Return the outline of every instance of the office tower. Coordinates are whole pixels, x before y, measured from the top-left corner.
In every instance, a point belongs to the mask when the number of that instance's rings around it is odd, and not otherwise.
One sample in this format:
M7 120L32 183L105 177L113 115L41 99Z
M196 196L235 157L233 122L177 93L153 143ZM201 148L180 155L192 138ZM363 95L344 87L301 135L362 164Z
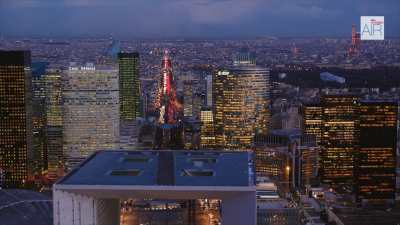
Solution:
M254 135L267 133L269 118L269 93L270 89L269 82L269 69L258 67L250 60L244 59L241 61L235 61L234 66L230 69L220 70L214 74L212 86L213 90L213 95L216 147L223 149L245 149L250 147Z
M140 104L140 92L139 69L139 53L136 52L132 53L118 53L119 65L119 91L120 113L120 148L126 150L133 150L137 142L137 135L138 137L136 118L140 117L141 113Z
M213 103L212 90L212 75L207 75L205 79L206 83L206 104L208 107L212 107Z
M372 201L390 199L394 199L394 182L396 162L396 154L397 104L390 102L368 101L359 101L358 96L347 94L339 94L335 95L324 95L320 104L309 105L305 105L303 109L304 124L303 128L303 132L311 135L315 135L322 148L320 152L319 173L322 182L334 186L339 186L346 185L351 187L357 195L359 201Z
M321 159L320 172L321 182L335 186L338 185L354 185L354 175L353 171L354 167L354 158L359 145L358 137L359 133L358 125L359 121L357 111L357 104L358 96L343 94L337 95L326 95L322 97L324 124L323 122L322 144L323 148L320 155Z
M120 117L122 121L129 120L134 120L138 117L140 117L140 92L139 69L139 53L136 52L132 53L118 53L119 65L119 87L120 111Z
M184 116L187 117L192 117L193 115L193 106L194 102L193 89L193 80L187 80L183 81L183 96L184 102L183 100L184 106Z
M63 176L64 167L63 144L63 120L62 115L63 111L62 109L63 105L62 96L62 82L61 77L62 71L57 69L47 70L45 78L46 98L46 106L45 110L46 116L46 127L47 149L47 155L48 153L47 161L48 177L50 181L55 181L59 177Z
M315 138L316 144L318 145L322 144L321 143L323 128L323 124L324 120L323 115L323 108L321 104L319 103L309 103L302 106L302 112L303 119L302 124L302 128L303 134L308 135L313 135Z
M3 187L10 188L18 188L23 187L27 179L28 171L28 154L31 154L32 141L31 100L31 60L29 51L0 51L0 142L0 166L4 172Z
M212 108L203 108L200 115L201 128L200 131L200 143L201 149L214 149L215 145L215 137L214 126L213 113L211 109Z
M44 62L33 62L32 65L32 112L33 134L33 158L30 164L30 170L34 173L38 175L45 171L47 168L47 155L45 124L46 126L45 103L46 96L45 83L45 74L48 63Z
M361 101L359 106L360 118L360 146L358 156L358 160L355 161L355 175L358 181L356 190L359 202L380 202L388 200L394 200L396 191L396 162L397 128L397 120L398 106L396 102L378 101Z
M63 140L64 144L63 148L67 169L71 169L80 162L96 150L101 149L113 149L118 142L119 136L119 106L118 83L118 77L117 70L108 68L97 68L92 64L89 63L80 67L75 64L71 63L69 69L63 76L63 110Z

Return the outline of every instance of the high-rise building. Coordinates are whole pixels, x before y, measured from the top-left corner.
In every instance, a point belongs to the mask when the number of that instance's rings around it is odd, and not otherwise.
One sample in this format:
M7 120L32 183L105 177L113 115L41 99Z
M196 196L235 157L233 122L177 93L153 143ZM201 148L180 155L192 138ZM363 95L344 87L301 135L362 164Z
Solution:
M33 62L32 65L32 112L33 134L33 157L30 164L30 169L36 174L40 174L47 169L47 155L45 124L46 126L45 103L46 96L45 79L45 74L48 63L44 62Z
M379 101L361 101L359 106L360 118L360 146L358 156L355 167L355 176L358 179L356 192L359 200L364 201L372 202L376 201L381 202L387 200L394 200L396 189L396 157L397 135L397 124L398 104L395 102Z
M63 142L64 144L63 149L66 160L66 165L68 170L72 168L97 149L112 149L118 144L119 134L119 106L118 83L118 77L117 70L108 68L102 69L97 68L92 64L88 64L80 67L72 63L67 72L63 76L63 110Z
M139 68L139 53L136 52L132 53L118 53L119 69L119 88L120 110L120 117L122 121L129 120L134 120L140 116L140 91Z
M321 149L320 153L319 174L322 182L335 187L344 185L350 187L352 191L356 194L358 200L362 202L380 202L394 199L395 189L396 165L397 125L397 103L384 101L360 100L358 96L349 94L336 94L322 96L322 101L318 104L304 106L303 111L304 124L303 129L304 133L316 136L317 140L320 138Z
M215 137L214 126L213 113L211 109L212 108L203 108L200 115L201 128L200 129L200 145L202 149L214 149L215 145Z
M316 104L305 104L302 108L303 121L302 128L303 134L308 135L313 135L317 144L320 145L321 143L323 127L323 107L318 103Z
M226 69L220 70L214 74L212 86L213 90L213 102L215 129L215 139L217 148L226 149L244 149L249 148L252 142L254 135L267 133L269 118L269 93L270 89L269 82L269 70L255 65L251 60L245 60L241 61L235 61L235 66L230 69Z
M63 175L64 167L63 142L63 120L62 115L63 111L62 109L63 105L62 98L62 82L61 78L62 70L53 69L46 71L45 81L46 93L46 121L47 155L47 162L48 177L51 181L55 181L59 177Z
M137 142L138 133L137 128L137 123L136 118L141 116L140 101L140 91L139 68L139 53L135 52L131 53L118 53L119 69L119 91L120 113L120 148L126 150L130 150L134 149Z
M28 154L31 154L32 143L31 98L31 60L29 51L0 51L0 142L0 166L4 172L3 187L9 188L12 187L24 187L28 174Z
M320 172L321 182L335 186L338 185L346 185L350 186L354 185L354 158L359 145L358 135L359 133L358 125L359 121L357 111L357 102L359 97L355 95L339 94L341 95L325 95L322 99L324 121L323 125L322 142L323 148L320 155L321 159Z

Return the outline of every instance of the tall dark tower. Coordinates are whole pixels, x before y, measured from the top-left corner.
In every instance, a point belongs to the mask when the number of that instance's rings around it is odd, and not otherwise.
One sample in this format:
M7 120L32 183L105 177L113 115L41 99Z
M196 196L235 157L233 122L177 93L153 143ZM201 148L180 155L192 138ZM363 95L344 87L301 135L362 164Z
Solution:
M321 159L321 166L320 170L321 174L321 182L332 185L347 185L352 186L354 183L354 176L353 172L354 164L354 158L359 145L358 136L359 131L358 126L359 120L357 112L357 102L359 97L355 95L340 94L338 95L326 95L322 98L324 122L323 124L322 141L323 149L320 155Z
M32 146L31 103L31 60L29 51L0 51L0 166L4 171L3 187L10 188L17 188L24 187L28 174L28 155Z
M358 180L356 192L359 201L365 203L384 203L387 201L394 201L396 190L396 158L397 136L397 123L398 105L396 102L384 101L362 101L360 104L360 142L359 157L356 163L355 170L355 174Z
M140 92L139 69L139 53L136 52L132 53L118 53L119 69L119 87L120 109L120 116L121 120L134 120L140 116Z
M131 53L118 53L119 71L119 91L120 113L120 143L119 148L126 150L134 150L137 142L138 133L137 129L136 118L140 116L141 112L140 105L140 91L139 68L139 53L135 52Z

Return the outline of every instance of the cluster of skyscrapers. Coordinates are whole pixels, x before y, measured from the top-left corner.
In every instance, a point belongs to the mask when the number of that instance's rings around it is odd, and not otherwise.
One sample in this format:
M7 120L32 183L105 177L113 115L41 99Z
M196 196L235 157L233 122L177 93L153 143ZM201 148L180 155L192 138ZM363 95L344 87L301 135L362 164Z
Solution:
M1 112L0 165L2 169L2 187L33 187L36 182L47 184L51 183L81 162L88 156L99 149L120 149L120 136L126 137L121 144L121 148L132 148L136 132L135 121L140 114L139 102L140 95L138 71L139 57L138 53L119 53L119 69L108 66L97 66L91 63L80 65L72 62L67 69L47 69L41 64L41 69L37 71L35 65L31 63L30 51L0 51Z
M340 94L328 94L323 96L320 102L304 105L303 109L304 123L303 132L316 137L317 142L321 145L319 173L321 183L330 185L333 187L346 186L356 194L358 200L371 202L391 200L395 200L396 180L396 159L398 102L379 100L362 100L358 95Z

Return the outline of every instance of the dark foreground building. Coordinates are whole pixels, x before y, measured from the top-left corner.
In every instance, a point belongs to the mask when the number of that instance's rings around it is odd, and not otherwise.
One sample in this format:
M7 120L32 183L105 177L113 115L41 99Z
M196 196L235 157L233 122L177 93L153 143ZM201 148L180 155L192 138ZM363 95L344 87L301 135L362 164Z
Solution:
M357 193L360 201L379 202L388 199L395 200L396 182L396 158L397 136L397 116L398 106L396 102L374 101L362 101L359 106L360 114L360 145L355 173L358 179L357 186Z
M303 106L303 133L315 135L317 140L320 139L321 146L319 176L322 183L327 184L339 190L345 190L355 193L359 202L381 203L389 201L393 202L395 198L396 170L397 119L398 102L382 101L362 101L356 95L341 94L323 96L320 103Z
M9 188L12 187L24 187L27 180L28 172L28 154L31 153L30 148L32 148L31 93L31 63L30 52L26 51L0 51L0 166L4 171L3 187Z

